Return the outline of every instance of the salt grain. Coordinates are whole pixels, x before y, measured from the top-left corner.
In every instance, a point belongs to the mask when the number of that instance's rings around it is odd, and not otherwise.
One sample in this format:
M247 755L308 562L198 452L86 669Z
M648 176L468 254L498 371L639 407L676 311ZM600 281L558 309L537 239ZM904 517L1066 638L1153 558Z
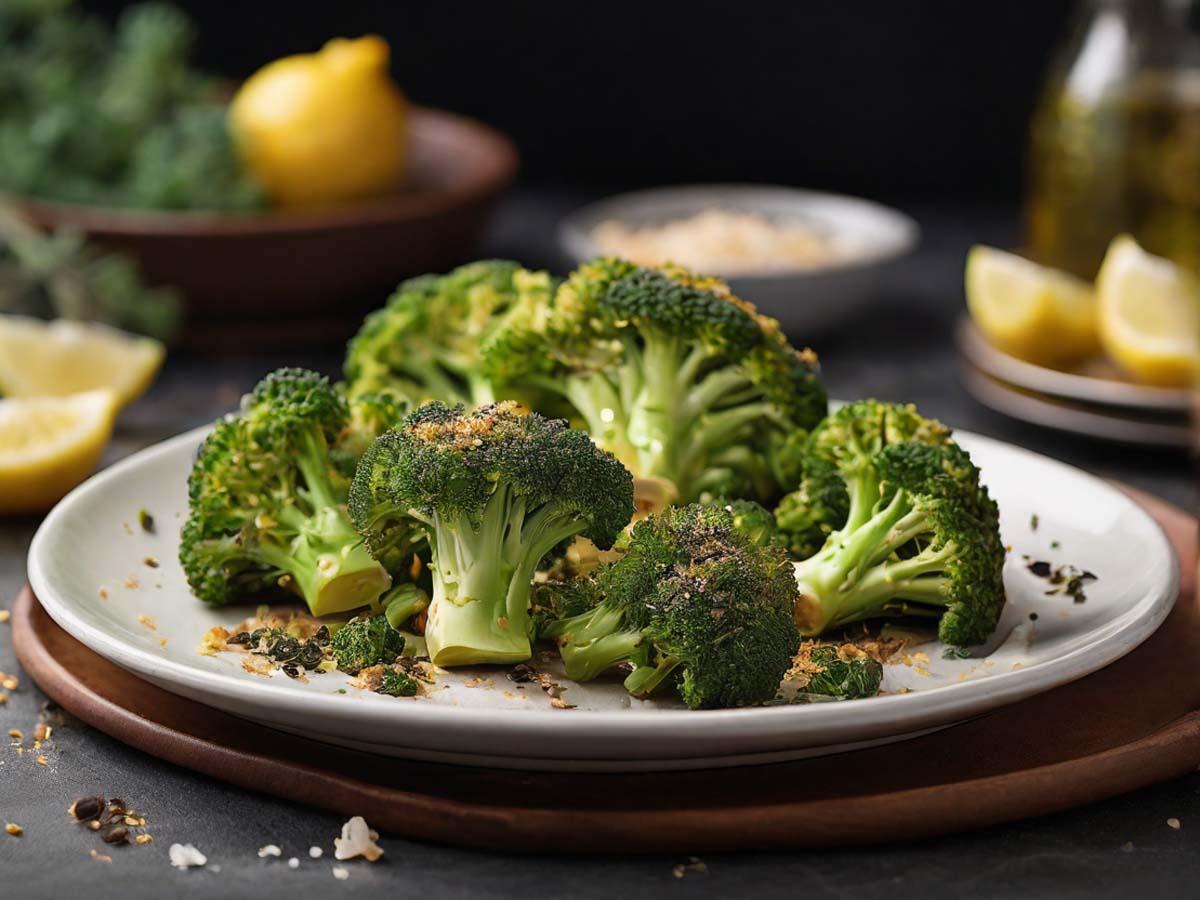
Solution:
M332 871L333 877L338 880L347 880L349 877L349 870L341 866L333 866Z
M182 870L187 868L205 866L208 858L190 843L183 845L176 843L170 846L168 855L171 865Z

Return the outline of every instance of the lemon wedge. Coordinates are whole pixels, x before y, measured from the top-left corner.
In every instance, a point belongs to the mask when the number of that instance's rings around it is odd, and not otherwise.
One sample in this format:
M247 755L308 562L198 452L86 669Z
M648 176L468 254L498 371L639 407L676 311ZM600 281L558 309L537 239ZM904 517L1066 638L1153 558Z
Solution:
M1015 357L1047 366L1064 367L1081 361L1099 352L1094 291L1087 282L1066 272L1040 265L1017 255L978 244L969 251L965 271L965 286L968 308L975 323L993 345Z
M1169 260L1147 253L1129 235L1121 235L1111 242L1097 278L1100 335L1105 351L1123 369L1138 381L1154 385L1173 387L1190 385L1200 372L1200 280Z
M111 436L118 405L116 391L105 388L64 397L13 398L0 399L0 514L43 512L91 473L99 461Z
M11 397L63 396L103 388L113 388L119 405L124 406L138 397L148 388L162 363L166 351L161 343L149 338L132 335L106 325L65 320L45 321L24 316L0 315L0 394Z

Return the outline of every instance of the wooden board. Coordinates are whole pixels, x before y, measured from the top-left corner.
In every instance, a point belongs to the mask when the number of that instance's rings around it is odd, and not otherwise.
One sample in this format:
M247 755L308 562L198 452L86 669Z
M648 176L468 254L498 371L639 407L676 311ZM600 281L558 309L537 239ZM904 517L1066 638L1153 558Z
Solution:
M162 691L107 662L59 629L26 589L13 611L14 641L21 664L47 694L83 721L147 753L239 786L348 815L363 815L374 828L412 838L480 847L578 853L710 852L723 850L838 846L912 839L1006 822L1078 806L1184 774L1200 766L1200 609L1196 589L1196 518L1157 500L1137 495L1169 534L1184 570L1181 597L1166 623L1141 648L1091 676L969 722L902 743L815 759L718 771L599 775L488 770L382 758L289 736Z

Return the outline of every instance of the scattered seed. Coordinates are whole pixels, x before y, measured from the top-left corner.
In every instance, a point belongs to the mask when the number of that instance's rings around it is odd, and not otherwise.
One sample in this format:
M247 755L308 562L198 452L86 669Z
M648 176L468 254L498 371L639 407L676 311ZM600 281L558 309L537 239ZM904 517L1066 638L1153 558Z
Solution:
M143 844L153 842L153 837L149 834L144 834L136 835L135 842L138 844Z
M6 623L10 621L11 615L10 610L4 609L0 611L0 623Z
M309 856L314 859L321 858L323 854L323 849L318 846L311 846L309 849Z
M101 853L94 848L89 850L89 856L93 859L99 862L108 863L112 863L112 858L110 855Z
M43 766L47 765L47 758L43 755L38 755L36 759L36 763Z
M35 728L34 735L35 741L41 742L49 739L51 735L52 730L50 726L43 722L39 722Z
M139 524L144 531L151 534L155 533L155 522L152 514L143 508L138 511L138 520Z
M92 831L97 831L101 828L101 824L99 820L95 820L90 822L88 826Z
M8 736L16 740L22 740L24 736L22 732L18 729L13 728L8 731Z
M14 823L6 823L5 830L8 834L15 837L19 837L23 835L24 831L22 827Z
M190 843L183 845L176 843L170 846L168 854L171 865L180 869L187 869L192 867L205 866L207 862L206 856Z
M258 851L258 858L277 857L281 857L281 848L273 844L262 846Z
M153 631L157 631L157 626L154 620L150 616L143 614L138 614L137 619L138 623Z
M6 691L13 691L17 689L19 685L18 679L15 676L10 675L3 677L3 680L0 680L0 684Z
M159 568L159 562L155 557L147 555L149 556L144 557L143 562L147 567L154 568Z
M349 871L345 867L339 866L333 866L332 871L333 877L338 880L347 880L349 877Z
M1175 817L1171 817L1167 819L1167 824L1171 829L1175 830L1179 830L1181 827L1181 823L1179 819Z

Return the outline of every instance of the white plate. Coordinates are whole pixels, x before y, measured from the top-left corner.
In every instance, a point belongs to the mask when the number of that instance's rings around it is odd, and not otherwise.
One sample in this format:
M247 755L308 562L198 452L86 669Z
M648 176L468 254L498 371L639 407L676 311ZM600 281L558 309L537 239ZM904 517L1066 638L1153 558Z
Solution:
M170 691L266 724L334 742L369 746L374 752L502 767L628 770L719 766L797 757L944 726L1081 677L1129 652L1155 630L1168 613L1177 591L1177 565L1171 547L1153 520L1118 490L1078 470L990 439L960 434L1001 506L1004 538L1014 548L1005 573L1010 601L996 638L979 659L944 659L937 643L913 649L928 655L928 664L885 666L885 696L850 702L714 711L687 711L664 701L632 702L617 681L567 686L564 697L578 709L554 710L538 687L509 684L502 669L456 670L428 698L400 699L359 692L338 672L314 677L307 683L246 673L237 655L201 656L196 648L208 627L238 623L248 608L213 610L191 597L175 559L179 525L186 510L185 479L203 431L194 431L143 451L96 476L68 496L47 517L30 547L29 573L32 586L49 614L74 637L122 667ZM1083 604L1044 595L1045 584L1023 569L1021 553L1092 570L1099 576ZM138 509L145 507L156 517L157 533L147 535L137 525ZM1041 521L1036 532L1029 527L1034 512ZM482 674L492 681L468 686ZM162 563L151 569L147 555Z

